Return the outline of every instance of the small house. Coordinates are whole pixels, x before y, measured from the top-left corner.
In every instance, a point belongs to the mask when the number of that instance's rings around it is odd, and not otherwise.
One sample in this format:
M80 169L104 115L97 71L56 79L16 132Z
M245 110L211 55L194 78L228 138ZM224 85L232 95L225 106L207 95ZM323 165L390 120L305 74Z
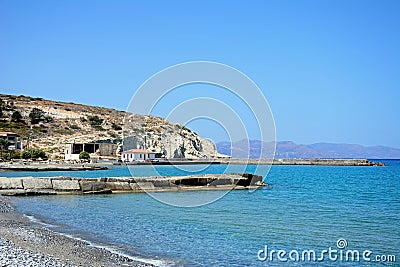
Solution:
M130 150L124 151L121 153L121 157L122 161L127 162L140 161L153 160L155 159L155 155L156 153L149 150L141 149L132 149Z

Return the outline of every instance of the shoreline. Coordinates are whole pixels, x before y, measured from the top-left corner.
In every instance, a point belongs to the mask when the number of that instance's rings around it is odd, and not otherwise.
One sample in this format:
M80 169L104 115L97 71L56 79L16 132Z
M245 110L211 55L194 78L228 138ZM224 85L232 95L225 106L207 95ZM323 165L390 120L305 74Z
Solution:
M105 246L97 245L89 241L78 238L65 234L56 232L50 229L43 223L32 221L28 216L21 213L15 209L10 201L7 197L0 196L0 266L58 266L62 267L79 266L92 266L96 267L105 266L119 266L152 267L156 265L150 263L145 259L141 260Z

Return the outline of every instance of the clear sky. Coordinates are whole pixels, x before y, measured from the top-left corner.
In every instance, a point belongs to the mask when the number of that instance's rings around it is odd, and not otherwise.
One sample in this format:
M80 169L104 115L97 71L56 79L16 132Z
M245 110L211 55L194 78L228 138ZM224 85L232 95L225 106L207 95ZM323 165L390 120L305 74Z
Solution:
M0 0L0 93L21 94L71 102L110 107L125 110L135 90L151 75L171 65L194 60L214 61L227 64L245 73L261 88L270 104L275 120L278 140L292 140L298 143L333 142L369 145L387 145L400 148L400 100L400 1L337 0L333 1L151 1L26 1ZM216 140L223 139L222 135L213 136L212 127L204 129L195 129L202 135Z

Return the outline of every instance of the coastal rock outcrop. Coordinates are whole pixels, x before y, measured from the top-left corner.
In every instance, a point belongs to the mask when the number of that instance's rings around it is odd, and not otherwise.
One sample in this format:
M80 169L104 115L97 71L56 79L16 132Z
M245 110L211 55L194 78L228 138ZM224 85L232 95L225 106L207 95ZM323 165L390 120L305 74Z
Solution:
M199 159L210 158L215 158L220 156L216 149L214 144L210 141L202 138L197 134L184 126L177 123L173 123L165 120L163 118L152 116L145 116L130 114L126 114L124 121L123 134L123 143L125 150L135 148L139 148L148 149L157 152L161 155L166 158Z

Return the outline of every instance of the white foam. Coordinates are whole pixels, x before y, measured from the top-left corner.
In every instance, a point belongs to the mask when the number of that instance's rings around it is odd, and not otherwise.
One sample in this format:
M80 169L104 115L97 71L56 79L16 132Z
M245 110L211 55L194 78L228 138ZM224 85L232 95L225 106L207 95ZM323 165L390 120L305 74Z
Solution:
M45 226L51 228L49 227L54 227L53 225L45 223L42 221L33 216L24 214L22 214L26 217L31 221L38 224Z
M140 257L133 256L129 255L109 246L100 245L88 240L83 239L79 237L69 234L60 232L56 232L59 234L66 237L87 243L88 244L93 247L97 248L104 249L114 254L116 254L120 256L125 257L131 260L144 263L151 264L156 266L163 267L175 266L175 264L171 261L161 260L151 259ZM56 226L49 224L45 223L33 216L24 214L24 216L28 218L31 222L37 223L46 227L47 228L53 228Z

